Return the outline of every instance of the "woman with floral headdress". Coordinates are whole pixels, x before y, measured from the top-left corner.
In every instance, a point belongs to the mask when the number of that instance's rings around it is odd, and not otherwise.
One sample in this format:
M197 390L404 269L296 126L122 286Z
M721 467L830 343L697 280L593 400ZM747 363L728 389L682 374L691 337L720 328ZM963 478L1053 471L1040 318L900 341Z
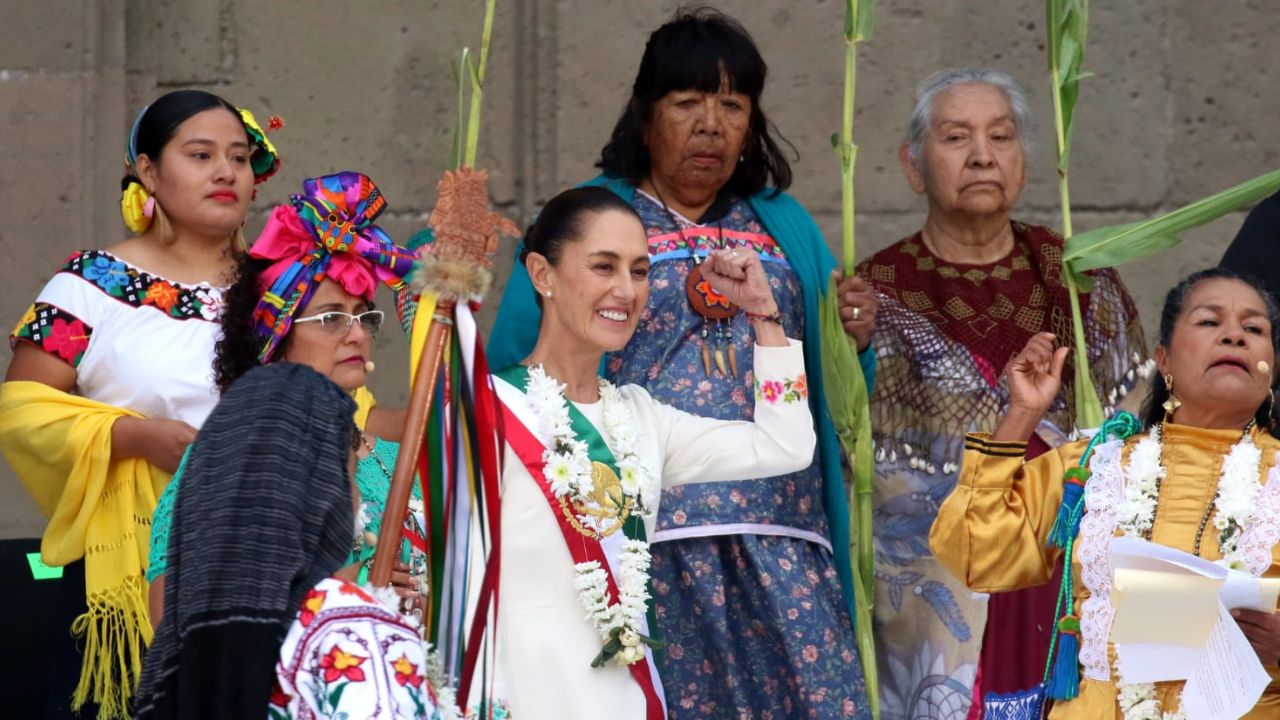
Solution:
M50 521L41 540L43 561L85 574L87 609L72 625L85 652L72 706L97 702L100 717L122 717L150 635L143 570L146 566L150 517L158 495L217 398L208 379L224 285L243 246L241 231L256 184L273 175L279 164L274 148L248 112L204 91L182 90L164 95L140 113L129 135L121 211L134 236L107 248L78 251L55 274L11 334L14 354L0 392L0 449Z
M216 387L223 393L240 377L256 366L282 361L308 365L351 394L364 386L371 368L372 340L382 325L383 311L374 308L373 297L380 282L398 291L413 264L413 256L397 247L374 222L387 203L375 184L361 173L344 172L303 181L303 192L274 210L261 235L239 264L235 280L225 294L222 330L213 362ZM357 528L351 542L351 552L342 575L350 580L363 580L373 553L385 499L398 453L398 443L375 436L366 428L362 434L355 480L361 496ZM186 467L186 457L158 501L152 523L150 562L146 573L151 586L151 621L158 624L163 607L172 511L176 504ZM420 511L407 514L401 560L416 571L397 573L396 584L416 601L422 590L415 578L424 576L426 565L424 525Z

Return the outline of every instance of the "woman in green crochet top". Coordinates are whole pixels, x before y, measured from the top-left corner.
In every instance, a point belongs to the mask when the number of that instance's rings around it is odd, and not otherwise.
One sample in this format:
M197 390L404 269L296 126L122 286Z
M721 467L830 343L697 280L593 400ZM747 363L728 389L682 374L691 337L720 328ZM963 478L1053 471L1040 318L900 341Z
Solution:
M380 280L399 290L402 276L413 264L408 252L395 246L372 221L382 207L376 187L361 174L343 173L304 182L304 192L289 205L277 206L253 249L239 262L235 281L224 296L221 339L217 343L213 366L216 385L221 393L252 367L270 362L292 362L309 366L358 398L357 422L364 430L355 477L361 500L347 565L334 574L343 579L363 584L375 548L392 473L399 450L399 443L372 435L363 420L368 414L368 402L359 402L372 364L372 339L382 325L383 312L375 309L372 300ZM416 483L404 526L400 562L392 581L405 599L405 613L421 615L425 593L426 563L423 506ZM186 456L159 500L152 521L150 560L146 576L151 585L149 602L153 627L160 621L170 525L187 460ZM356 242L324 243L328 227L322 220L335 215L345 216L357 236ZM311 222L318 214L321 224Z

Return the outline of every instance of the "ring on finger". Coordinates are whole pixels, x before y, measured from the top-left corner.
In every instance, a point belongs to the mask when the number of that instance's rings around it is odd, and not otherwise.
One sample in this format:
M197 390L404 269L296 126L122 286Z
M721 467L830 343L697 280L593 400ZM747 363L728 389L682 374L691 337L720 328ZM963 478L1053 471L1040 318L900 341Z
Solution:
M852 318L855 322L860 319L861 312L861 308L855 306L852 311Z

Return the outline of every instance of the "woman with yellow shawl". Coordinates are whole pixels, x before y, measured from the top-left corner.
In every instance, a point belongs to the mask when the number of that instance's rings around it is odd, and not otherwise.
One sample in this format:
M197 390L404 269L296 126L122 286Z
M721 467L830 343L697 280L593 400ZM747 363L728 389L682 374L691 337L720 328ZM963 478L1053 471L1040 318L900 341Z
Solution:
M15 351L0 392L0 449L49 520L40 546L45 564L73 567L69 575L78 575L82 558L87 607L71 627L85 655L72 706L97 703L100 718L123 717L152 631L147 617L145 569L151 515L158 496L195 432L218 400L209 377L223 287L243 246L241 231L256 184L273 174L279 165L274 148L249 113L206 91L184 90L166 94L140 113L130 133L121 209L126 224L136 235L108 248L79 251L52 277L10 336ZM71 638L58 637L65 653L74 652Z

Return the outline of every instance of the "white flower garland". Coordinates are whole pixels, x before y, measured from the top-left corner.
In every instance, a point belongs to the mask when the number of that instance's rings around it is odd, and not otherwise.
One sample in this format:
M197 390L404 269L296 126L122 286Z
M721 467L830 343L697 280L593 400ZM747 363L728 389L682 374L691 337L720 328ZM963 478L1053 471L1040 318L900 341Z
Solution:
M1244 569L1246 565L1239 544L1244 529L1252 520L1256 510L1256 500L1263 483L1259 475L1261 452L1251 438L1251 425L1224 458L1214 503L1216 509L1214 525L1219 531L1219 543L1223 558L1217 563L1231 569ZM1124 535L1134 537L1145 537L1152 527L1159 495L1160 483L1167 475L1167 469L1162 464L1161 426L1157 426L1133 448L1125 474L1124 497L1117 509L1117 523ZM1156 687L1153 682L1119 686L1118 701L1125 720L1185 720L1186 716L1181 707L1176 712L1163 712L1156 696Z
M615 604L608 591L607 570L596 560L575 564L575 585L583 606L605 644L597 665L613 657L626 666L644 658L644 644L653 642L642 633L649 599L648 584L651 559L648 541L627 539L623 543L616 580L620 597ZM547 374L540 364L529 369L526 395L539 424L539 433L546 446L543 456L545 475L556 497L580 504L586 504L596 488L587 444L574 436L564 386ZM630 501L632 513L644 517L656 506L658 487L656 476L641 460L636 450L635 419L618 389L606 380L600 378L599 387L603 413L603 434L617 461L623 508ZM603 529L598 518L578 513L577 518L581 525L598 533Z

